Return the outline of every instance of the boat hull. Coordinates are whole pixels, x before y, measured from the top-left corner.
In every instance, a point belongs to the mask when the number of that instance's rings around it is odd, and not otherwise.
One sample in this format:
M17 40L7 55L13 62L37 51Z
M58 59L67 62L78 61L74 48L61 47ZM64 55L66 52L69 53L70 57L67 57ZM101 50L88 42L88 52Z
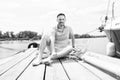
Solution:
M107 25L104 30L104 31L106 34L110 42L114 42L115 46L116 55L120 57L120 24L118 22L114 21L112 23Z

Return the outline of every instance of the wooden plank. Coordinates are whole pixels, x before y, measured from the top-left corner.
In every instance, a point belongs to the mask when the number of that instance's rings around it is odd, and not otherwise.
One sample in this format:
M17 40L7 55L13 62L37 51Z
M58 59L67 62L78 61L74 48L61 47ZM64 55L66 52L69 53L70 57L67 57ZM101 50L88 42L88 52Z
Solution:
M94 65L99 68L107 72L112 75L119 80L120 78L120 69L119 68L120 66L116 65L113 63L108 62L104 60L104 61L96 58L94 57L86 56L82 57L84 58L84 62L85 61L93 65Z
M35 49L31 49L24 52L25 53L20 53L20 55L16 56L11 60L4 64L0 65L0 77L2 75L14 66L23 60L28 57L35 51L37 50Z
M45 80L43 79L44 77L45 66L46 65L42 64L38 66L33 67L31 63L30 66L26 69L24 73L21 73L23 74L19 76L16 80ZM35 62L34 60L33 63Z
M111 57L104 55L92 52L86 52L85 56L89 56L92 57L105 61L115 64L120 66L120 59L112 57Z
M3 65L7 63L7 62L11 62L11 60L15 60L15 58L20 56L24 54L24 52L19 53L21 54L16 54L16 55L5 58L1 59L0 62L0 68L2 64ZM27 51L29 51L28 49ZM2 62L2 60L3 60L3 61ZM4 60L5 60L5 61L4 62Z
M89 64L82 61L78 61L78 63L84 67L97 76L102 80L118 80L109 75L98 69L93 66L92 66Z
M0 65L1 65L13 59L14 57L15 56L11 56L6 58L0 59Z
M2 75L0 76L0 80L16 80L17 77L23 72L24 72L24 71L30 64L35 58L35 51L33 54L22 61L13 67L8 71Z
M78 64L80 63L78 63L73 60L67 59L69 60L61 61L70 79L71 80L100 80L100 78L99 78L95 75L93 74L82 66L80 65Z
M20 54L26 51L28 51L26 48L25 50L19 51L18 50L15 54L8 57L7 57L0 59L0 65L2 65L7 62L18 56L22 55Z
M47 66L46 69L46 71L45 80L69 80L69 79L66 74L60 62L58 61L60 60L54 60L51 66Z
M8 62L12 62L9 60L14 60L18 59L19 56L21 56L26 52L28 52L32 50L30 49L26 50L25 52L21 52L18 54L5 58L1 59L0 62L2 62L3 59L3 63L1 63L0 64L0 68L1 66L2 65L3 65L7 63ZM4 60L5 60L5 61L4 62Z

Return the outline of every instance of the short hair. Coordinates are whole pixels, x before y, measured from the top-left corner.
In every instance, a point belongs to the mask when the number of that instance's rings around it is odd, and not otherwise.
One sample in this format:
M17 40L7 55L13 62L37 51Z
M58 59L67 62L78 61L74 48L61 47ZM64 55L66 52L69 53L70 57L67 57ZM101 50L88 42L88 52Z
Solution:
M62 15L62 16L66 17L64 13L59 13L57 16L57 18Z

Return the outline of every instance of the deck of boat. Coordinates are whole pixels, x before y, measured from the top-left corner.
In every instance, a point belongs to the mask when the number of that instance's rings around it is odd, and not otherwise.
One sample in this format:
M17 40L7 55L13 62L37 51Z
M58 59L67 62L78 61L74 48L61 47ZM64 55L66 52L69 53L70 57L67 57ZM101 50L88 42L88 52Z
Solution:
M32 48L27 50L24 52L20 52L22 53L18 54L7 60L3 60L3 63L0 64L0 80L120 80L119 75L118 73L118 77L115 77L108 73L103 70L102 70L98 68L93 65L89 64L89 60L87 63L87 59L89 59L90 57L88 58L87 57L82 61L78 59L68 58L55 60L52 64L48 66L48 65L41 64L41 65L33 67L32 64L35 61L36 49ZM100 60L101 58L105 60L105 59L110 61L112 59L108 59L103 57L99 57ZM113 61L109 63L113 63L117 64ZM91 56L92 59L93 55L88 54ZM96 57L98 57L97 55ZM96 60L95 58L94 60ZM107 67L109 67L108 65Z

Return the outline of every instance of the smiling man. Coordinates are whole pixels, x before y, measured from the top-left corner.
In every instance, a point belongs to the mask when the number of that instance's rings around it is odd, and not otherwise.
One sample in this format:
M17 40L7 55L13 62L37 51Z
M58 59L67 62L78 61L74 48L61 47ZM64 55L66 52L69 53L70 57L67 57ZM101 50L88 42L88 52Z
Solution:
M64 57L70 53L71 52L72 52L75 46L75 42L73 32L71 28L71 27L65 25L66 18L65 14L61 13L57 15L57 22L58 22L57 26L55 26L52 30L50 34L44 34L42 37L41 42L39 48L39 56L38 54L39 62L35 64L34 63L34 67L35 65L39 65L41 63L49 63L47 64L51 63L52 60L55 59L59 58ZM50 56L45 59L42 60L43 54L46 47L47 47L50 52ZM70 44L70 37L71 39L72 44Z

